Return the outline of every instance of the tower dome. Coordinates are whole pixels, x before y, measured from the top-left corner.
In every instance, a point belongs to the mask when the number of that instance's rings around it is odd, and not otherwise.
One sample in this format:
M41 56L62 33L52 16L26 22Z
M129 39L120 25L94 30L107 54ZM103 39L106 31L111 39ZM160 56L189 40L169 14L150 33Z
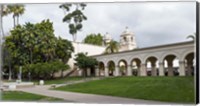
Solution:
M127 26L125 29L126 30L122 32L121 36L132 35L133 35L133 31L132 33L128 28Z
M133 50L133 49L137 48L136 41L135 42L135 37L134 33L129 30L127 26L125 29L125 32L124 30L120 36L120 47L119 51Z

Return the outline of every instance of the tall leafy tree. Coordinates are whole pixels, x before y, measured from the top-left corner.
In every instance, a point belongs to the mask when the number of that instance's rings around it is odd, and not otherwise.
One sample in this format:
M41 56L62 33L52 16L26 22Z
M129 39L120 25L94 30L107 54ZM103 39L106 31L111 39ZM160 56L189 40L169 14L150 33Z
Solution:
M83 53L79 53L76 55L76 59L75 57L76 64L79 68L83 70L83 76L86 77L87 73L87 68L91 68L96 67L94 66L98 64L98 63L96 59L92 57L86 56L88 55Z
M99 33L97 34L93 34L87 35L85 39L83 41L84 43L96 45L102 46L103 40L103 38L101 34Z
M16 66L20 67L25 66L29 67L29 64L44 63L48 63L59 60L63 60L61 62L64 64L68 61L71 56L71 54L73 51L73 47L71 43L67 40L65 40L61 38L56 38L54 34L53 23L51 22L47 19L48 20L44 20L41 22L36 24L28 23L24 24L26 25L20 25L16 26L12 31L11 29L11 35L6 37L5 46L8 53L9 58L7 60L8 64L11 64L7 66L10 66L12 69L15 65ZM30 71L30 68L26 68L29 69Z
M60 59L61 59L63 63L67 63L68 61L71 57L72 52L74 52L74 50L73 46L71 42L65 39L63 39L60 37L58 37L57 41L56 50L55 48L56 56Z
M19 16L23 14L24 14L25 10L25 9L24 5L14 4L16 5L9 5L7 6L9 10L10 13L13 13L13 22L15 28L18 24L19 26Z
M71 33L73 37L73 41L76 42L77 37L77 33L79 30L80 32L83 26L82 23L84 20L87 20L87 18L83 13L82 11L85 9L86 5L87 4L82 3L78 4L72 4L66 3L59 6L59 7L64 10L65 15L63 19L63 23L64 22L68 23L69 31L70 35ZM73 5L75 6L75 10L71 11L70 12L70 8L71 10Z
M111 53L118 52L119 46L118 42L113 40L109 42L106 48L105 53Z

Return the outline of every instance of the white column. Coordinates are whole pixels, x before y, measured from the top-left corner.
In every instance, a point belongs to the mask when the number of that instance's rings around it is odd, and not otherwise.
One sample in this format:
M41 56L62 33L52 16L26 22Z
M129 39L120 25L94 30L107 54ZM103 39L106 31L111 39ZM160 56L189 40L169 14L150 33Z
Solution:
M91 76L91 69L89 68L87 68L87 75L85 76Z
M104 73L105 77L107 77L109 76L108 68L109 67L105 66L105 75Z
M143 76L147 76L146 68L146 64L142 63L144 64L141 64L140 72L141 74L139 75Z
M151 72L152 76L157 76L157 72L155 63L151 63Z
M183 61L179 61L179 69L180 73L179 71L179 76L185 76L185 62Z
M174 76L173 69L173 65L172 61L168 61L168 76Z
M137 76L141 76L141 67L138 63L137 68Z
M128 65L127 68L127 76L132 76L132 70L131 65Z
M115 76L120 76L119 73L120 69L119 66L116 66L115 69Z
M161 62L159 64L159 76L164 76L164 64L165 63Z
M187 65L188 76L191 76L192 74L192 68L193 62L192 61L194 60L188 60Z

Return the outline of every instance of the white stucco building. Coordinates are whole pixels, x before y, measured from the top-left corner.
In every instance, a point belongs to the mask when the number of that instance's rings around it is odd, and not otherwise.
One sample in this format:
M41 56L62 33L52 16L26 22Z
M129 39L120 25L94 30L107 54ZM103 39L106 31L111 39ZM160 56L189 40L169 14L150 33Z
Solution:
M74 72L70 75L82 75L81 70L77 68L74 67L74 62L75 54L82 52L88 54L88 56L92 56L98 60L99 64L98 66L92 69L88 69L87 73L90 77L90 75L97 76L120 76L124 75L131 76L133 75L138 76L145 76L149 75L154 76L166 76L164 75L171 76L177 75L182 76L191 75L195 73L194 67L195 67L194 59L195 57L195 50L194 52L195 45L194 41L174 43L172 44L161 45L150 47L141 48L137 48L136 39L134 33L128 29L128 27L126 27L126 28L120 35L119 33L120 38L119 45L119 52L116 53L104 54L106 48L106 44L108 44L111 40L112 42L112 36L108 33L105 34L103 38L104 42L101 42L105 45L101 46L97 46L89 44L79 43L72 43L74 47L75 51L72 55L72 57L69 61L68 63L71 67L71 71L66 71L66 74L70 72ZM176 65L175 67L174 60L176 60ZM115 67L111 69L110 67Z

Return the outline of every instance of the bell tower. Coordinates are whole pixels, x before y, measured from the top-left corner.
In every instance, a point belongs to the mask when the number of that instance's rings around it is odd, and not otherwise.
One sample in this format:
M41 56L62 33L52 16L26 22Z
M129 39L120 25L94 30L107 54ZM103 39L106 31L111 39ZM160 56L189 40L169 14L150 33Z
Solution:
M132 33L128 28L129 27L126 27L125 32L124 30L120 36L120 44L119 51L125 51L132 50L136 48L137 48L137 47L134 34L133 35L133 31Z

